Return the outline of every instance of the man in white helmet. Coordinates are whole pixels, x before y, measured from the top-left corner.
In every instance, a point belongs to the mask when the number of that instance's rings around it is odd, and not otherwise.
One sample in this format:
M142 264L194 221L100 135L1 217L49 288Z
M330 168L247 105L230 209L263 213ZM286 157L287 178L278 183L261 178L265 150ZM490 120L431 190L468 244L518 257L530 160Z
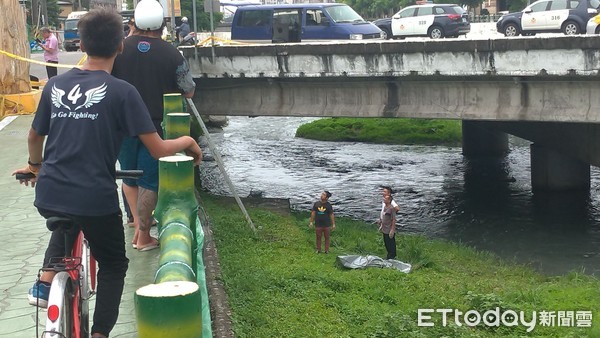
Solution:
M189 34L191 30L189 25L187 17L183 16L185 17L180 18L182 23L179 28L179 42L183 42L184 38Z
M160 38L164 26L163 9L159 2L152 0L142 0L137 5L134 13L135 27L133 34L124 41L124 51L116 58L112 73L116 77L122 79L130 83L138 90L148 109L153 122L162 138L163 102L163 94L170 93L181 93L186 97L190 98L194 95L195 85L187 62L175 47ZM138 180L123 180L123 189L134 217L135 233L132 242L132 246L140 251L147 251L158 247L158 240L150 236L150 230L153 220L152 213L156 206L158 186L158 161L152 157L145 146L136 138L128 138L123 143L119 156L119 160L122 169L142 169L145 175Z

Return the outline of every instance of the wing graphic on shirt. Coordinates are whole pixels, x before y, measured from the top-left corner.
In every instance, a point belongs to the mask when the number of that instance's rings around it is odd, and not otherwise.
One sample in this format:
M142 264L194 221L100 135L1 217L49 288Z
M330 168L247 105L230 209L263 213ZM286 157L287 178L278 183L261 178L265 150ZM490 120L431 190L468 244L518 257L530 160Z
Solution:
M63 103L62 100L63 96L65 95L65 91L60 89L55 86L57 85L53 85L51 93L51 99L54 106L58 108L64 107L70 110L70 107Z
M75 111L83 107L88 108L92 106L93 104L101 102L101 101L105 96L107 87L105 83L104 82L101 86L87 90L85 93L86 98L84 103L81 105L77 106L74 110Z

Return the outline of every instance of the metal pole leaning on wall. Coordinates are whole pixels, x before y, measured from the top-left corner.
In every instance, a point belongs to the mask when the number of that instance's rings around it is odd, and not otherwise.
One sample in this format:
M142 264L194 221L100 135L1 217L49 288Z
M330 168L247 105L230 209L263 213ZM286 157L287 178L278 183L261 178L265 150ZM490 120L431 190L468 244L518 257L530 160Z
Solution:
M256 235L256 229L249 215L237 193L234 186L227 173L224 166L221 156L213 142L207 129L192 99L187 98L187 103L191 108L197 120L200 125L205 136L209 147L215 159L224 178L238 205L245 217L249 225Z

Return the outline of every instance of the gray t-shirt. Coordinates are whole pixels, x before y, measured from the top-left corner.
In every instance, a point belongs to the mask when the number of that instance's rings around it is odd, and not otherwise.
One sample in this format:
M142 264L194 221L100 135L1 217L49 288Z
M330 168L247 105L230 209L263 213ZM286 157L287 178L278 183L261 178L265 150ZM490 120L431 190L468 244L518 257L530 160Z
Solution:
M386 207L385 204L382 212L381 223L381 231L385 234L389 234L392 228L392 225L395 225L396 219L396 215L395 217L396 212L393 206Z
M156 131L145 105L136 89L125 81L118 79L103 71L86 71L74 68L64 74L50 79L44 88L32 127L40 135L47 135L43 163L36 186L35 206L49 210L80 216L99 216L112 214L119 211L119 203L115 178L115 163L124 136L135 136Z

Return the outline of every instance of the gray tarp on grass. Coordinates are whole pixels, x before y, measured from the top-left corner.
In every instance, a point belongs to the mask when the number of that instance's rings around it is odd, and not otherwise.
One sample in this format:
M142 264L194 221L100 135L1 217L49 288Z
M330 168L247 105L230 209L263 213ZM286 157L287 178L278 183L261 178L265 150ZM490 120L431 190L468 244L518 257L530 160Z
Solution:
M411 265L397 260L389 259L390 260L383 259L377 256L369 255L365 256L355 255L347 255L345 256L337 256L338 263L347 268L353 269L357 269L369 267L394 268L400 271L405 273L409 273L411 269Z

